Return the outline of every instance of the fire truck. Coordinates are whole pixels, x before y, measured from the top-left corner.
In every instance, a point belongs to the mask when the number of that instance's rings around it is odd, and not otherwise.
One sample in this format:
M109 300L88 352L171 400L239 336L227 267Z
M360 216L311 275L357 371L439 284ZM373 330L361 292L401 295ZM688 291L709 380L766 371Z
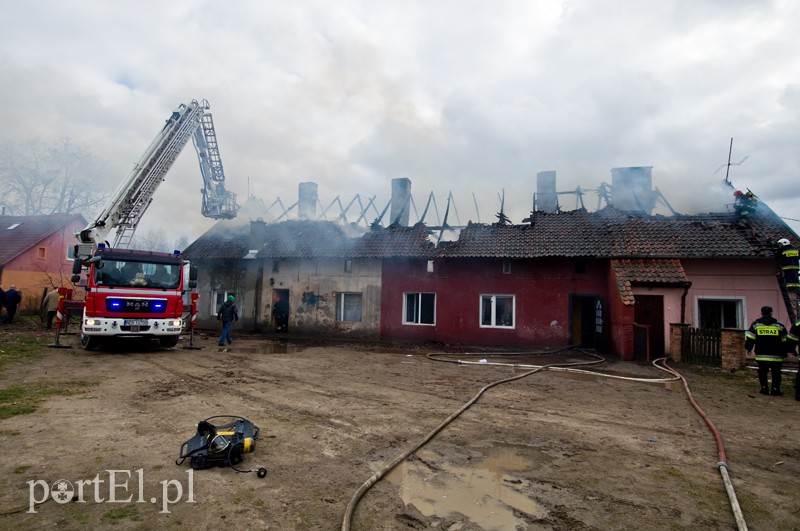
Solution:
M182 258L180 251L169 253L129 249L136 228L168 171L191 137L197 153L203 180L201 214L216 219L233 219L238 211L235 194L225 190L225 179L209 104L206 100L193 100L177 107L126 178L121 182L100 214L76 235L79 241L74 250L75 254L72 282L86 288L80 328L80 342L86 350L97 348L101 342L136 337L158 339L163 347L175 347L187 322L183 312L188 308L195 312L197 269ZM113 244L108 242L113 232Z

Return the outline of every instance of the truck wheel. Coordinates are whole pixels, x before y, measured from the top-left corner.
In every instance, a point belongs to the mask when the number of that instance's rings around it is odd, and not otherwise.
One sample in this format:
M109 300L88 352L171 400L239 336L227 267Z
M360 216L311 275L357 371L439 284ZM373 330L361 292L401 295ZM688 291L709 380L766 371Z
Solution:
M85 350L92 350L98 347L99 340L97 337L92 336L88 336L82 333L81 332L80 338L80 342Z
M171 348L177 345L179 340L179 336L167 336L165 337L160 337L159 340L162 347L167 348Z

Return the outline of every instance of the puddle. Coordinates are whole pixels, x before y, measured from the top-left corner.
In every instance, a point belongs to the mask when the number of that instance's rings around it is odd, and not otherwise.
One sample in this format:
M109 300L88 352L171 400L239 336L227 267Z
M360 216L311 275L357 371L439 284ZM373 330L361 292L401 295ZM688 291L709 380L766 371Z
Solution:
M473 460L468 469L441 463L442 457L432 452L420 451L416 454L421 460L404 461L385 477L389 482L398 486L404 504L415 506L423 515L444 518L454 513L460 513L482 529L491 530L528 529L529 523L514 514L525 513L534 518L544 518L548 512L542 505L520 491L530 482L515 477L512 472L530 469L534 463L509 448L492 449L486 458Z

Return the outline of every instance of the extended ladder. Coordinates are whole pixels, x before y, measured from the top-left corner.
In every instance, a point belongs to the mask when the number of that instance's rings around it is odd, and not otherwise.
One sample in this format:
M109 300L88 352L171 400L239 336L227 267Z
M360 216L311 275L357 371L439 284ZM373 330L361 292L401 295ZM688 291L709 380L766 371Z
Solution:
M786 286L785 280L782 272L779 272L776 276L778 281L783 299L786 306L787 312L792 324L793 324L797 321L798 309L800 309L800 293L795 289L791 289Z

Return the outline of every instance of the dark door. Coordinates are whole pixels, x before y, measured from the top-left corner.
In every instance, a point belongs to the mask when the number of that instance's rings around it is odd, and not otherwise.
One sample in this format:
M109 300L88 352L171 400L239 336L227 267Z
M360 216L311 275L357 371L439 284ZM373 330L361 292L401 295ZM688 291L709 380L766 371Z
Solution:
M290 311L289 300L289 290L285 289L276 289L274 292L273 317L275 325L275 331L284 333L288 331L288 324Z
M588 348L599 348L599 340L602 335L602 316L598 317L598 312L597 308L599 299L595 296L573 295L571 299L572 312L571 313L571 344L574 346L582 346Z
M649 295L635 295L634 313L635 333L634 349L636 358L640 360L652 360L664 356L664 319L663 296Z

